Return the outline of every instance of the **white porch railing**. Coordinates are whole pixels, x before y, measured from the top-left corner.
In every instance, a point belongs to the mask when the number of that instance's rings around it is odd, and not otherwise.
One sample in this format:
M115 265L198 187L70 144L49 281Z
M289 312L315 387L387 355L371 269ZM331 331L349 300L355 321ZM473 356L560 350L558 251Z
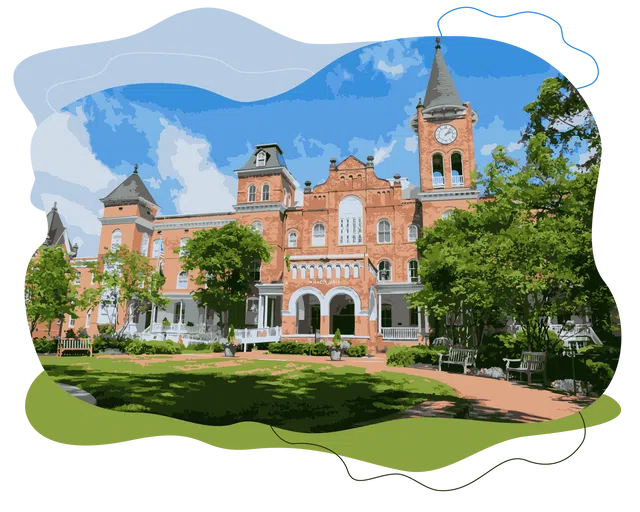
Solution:
M382 327L383 339L390 340L418 340L419 329L418 327Z
M549 324L549 329L554 331L557 334L567 347L572 344L580 348L586 344L587 339L589 339L595 344L602 345L602 342L590 324ZM522 330L522 325L515 325L515 332Z
M442 176L434 175L432 179L434 189L435 188L440 188L444 187L444 176Z
M281 326L274 326L276 327L256 328L251 329L247 328L243 329L235 329L235 336L237 341L242 344L251 343L271 342L280 341L282 332Z
M184 323L172 323L166 326L159 322L154 322L151 327L151 331L154 333L181 334L191 334L204 333L206 332L206 328L205 324L200 324L189 326Z
M462 175L452 174L452 186L455 187L463 187L464 185L464 176Z

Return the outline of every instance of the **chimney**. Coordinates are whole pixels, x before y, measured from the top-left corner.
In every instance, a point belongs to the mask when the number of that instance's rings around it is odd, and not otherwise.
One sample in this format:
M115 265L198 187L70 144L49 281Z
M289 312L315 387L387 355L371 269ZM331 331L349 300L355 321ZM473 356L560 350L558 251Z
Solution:
M372 155L368 155L370 156L367 156L367 162L365 166L368 168L373 168L374 166L373 162L374 158Z
M304 194L309 194L312 192L311 189L311 181L306 180L305 183Z
M330 159L330 170L335 170L337 166L336 163L337 160L335 158L331 158L333 159Z
M394 179L394 187L400 187L401 185L401 180L400 182L401 175L397 173L393 175Z

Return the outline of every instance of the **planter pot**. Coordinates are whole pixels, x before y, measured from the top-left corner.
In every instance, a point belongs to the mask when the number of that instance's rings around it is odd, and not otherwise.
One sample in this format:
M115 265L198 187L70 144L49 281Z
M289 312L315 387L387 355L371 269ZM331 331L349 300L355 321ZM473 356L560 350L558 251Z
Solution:
M225 346L224 349L224 356L227 357L234 357L237 347L235 346Z
M330 359L333 361L340 361L341 359L341 351L338 347L338 349L331 348L330 351Z

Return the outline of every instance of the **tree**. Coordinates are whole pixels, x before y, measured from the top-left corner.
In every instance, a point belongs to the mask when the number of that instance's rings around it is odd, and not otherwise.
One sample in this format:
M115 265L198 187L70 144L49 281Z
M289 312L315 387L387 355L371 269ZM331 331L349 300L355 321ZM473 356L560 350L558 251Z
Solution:
M29 261L25 282L25 300L26 310L31 335L40 322L50 323L57 319L62 319L66 315L77 318L74 310L79 299L78 294L78 289L73 283L76 273L75 269L71 265L63 248L58 246L42 247L36 255Z
M105 311L117 337L122 338L125 334L133 318L148 311L154 306L158 308L165 308L170 303L169 299L162 294L162 288L166 279L149 263L147 258L134 251L130 250L125 244L111 249L102 256L102 269L96 266L92 269L95 281L101 284L97 288L92 289L91 299L94 305L98 305ZM122 311L122 318L118 319L119 311Z
M180 258L183 270L196 273L192 280L198 287L193 293L194 298L200 307L206 306L226 316L221 319L223 330L228 323L228 312L233 305L244 300L251 290L250 286L254 281L254 276L251 270L256 261L269 262L271 258L271 248L259 233L249 227L232 222L222 227L197 231L180 250Z

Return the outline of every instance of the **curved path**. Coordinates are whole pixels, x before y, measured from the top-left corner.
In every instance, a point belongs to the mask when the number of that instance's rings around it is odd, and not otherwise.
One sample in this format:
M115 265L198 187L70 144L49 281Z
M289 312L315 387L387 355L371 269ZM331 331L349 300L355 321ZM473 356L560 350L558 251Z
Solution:
M365 358L344 358L338 362L330 361L329 356L317 356L270 354L262 351L236 352L236 358L259 360L274 360L362 367L368 374L383 371L420 376L440 381L454 388L464 400L463 404L446 401L425 402L405 412L406 417L438 416L500 421L525 422L534 422L561 418L575 413L593 402L596 398L573 397L543 389L497 379L438 371L427 367L391 367L386 365L386 356L382 354ZM194 353L170 356L174 360L220 358L224 357L222 353ZM131 357L126 355L118 356L99 356L95 357Z

